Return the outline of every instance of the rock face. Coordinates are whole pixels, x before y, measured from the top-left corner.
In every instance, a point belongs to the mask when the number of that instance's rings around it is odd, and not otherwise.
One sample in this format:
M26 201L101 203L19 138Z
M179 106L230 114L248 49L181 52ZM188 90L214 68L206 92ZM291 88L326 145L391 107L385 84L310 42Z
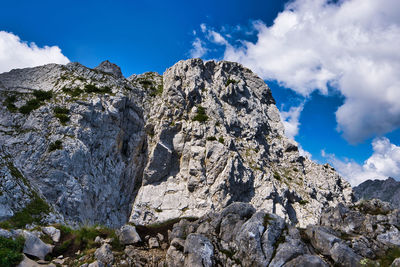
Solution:
M284 128L270 90L262 80L249 70L236 63L222 61L218 62L193 59L179 62L165 72L162 80L163 90L161 95L144 104L145 126L148 136L148 159L143 174L142 185L134 202L130 222L141 225L156 223L180 217L200 216L212 210L219 210L235 201L252 203L256 209L263 209L303 226L317 222L322 207L351 201L351 187L328 165L318 165L299 155L297 144L284 137ZM143 77L133 77L132 81L144 82ZM147 76L146 82L152 77Z
M217 62L192 59L179 62L165 72L163 76L151 72L124 78L118 66L107 61L92 70L77 63L62 65L51 64L34 68L15 70L0 75L0 100L3 104L0 110L0 172L6 178L0 181L0 220L9 218L32 202L35 197L45 198L54 214L46 219L71 224L98 223L118 228L128 221L137 225L157 224L180 218L199 217L213 211L220 211L233 202L250 203L258 211L276 214L286 221L304 227L318 222L323 207L352 202L352 188L328 165L321 166L299 155L297 143L287 139L271 92L263 80L239 64L225 61ZM272 242L277 234L271 231L265 238Z
M3 164L2 171L8 180L1 182L1 191L7 193L0 196L1 209L0 213L4 218L21 209L24 204L29 202L29 189L37 190L70 224L77 224L87 222L117 226L126 222L130 211L129 206L134 198L134 189L137 177L141 174L146 157L143 151L145 143L145 134L140 110L125 92L130 89L124 80L100 71L88 69L77 63L72 63L65 66L52 64L29 69L14 70L8 73L0 74L0 92L1 102L5 103L0 112L0 147ZM14 200L9 199L16 190L21 192L14 195ZM53 92L50 96L43 97L44 92ZM18 171L22 176L15 175Z
M353 188L355 195L357 199L367 199L365 200L376 198L390 203L396 208L400 209L400 182L390 177L385 180L368 180Z

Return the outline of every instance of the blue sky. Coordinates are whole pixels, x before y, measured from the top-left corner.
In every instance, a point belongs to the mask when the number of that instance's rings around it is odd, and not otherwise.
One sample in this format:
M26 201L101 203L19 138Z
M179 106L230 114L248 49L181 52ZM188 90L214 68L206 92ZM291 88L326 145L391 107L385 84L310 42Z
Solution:
M375 0L354 0L332 1L325 0L267 1L124 1L7 1L2 4L2 15L0 19L0 61L0 72L13 68L44 64L50 62L64 63L70 61L76 61L93 68L106 58L120 66L125 76L146 71L162 72L179 60L196 56L206 59L226 59L240 62L260 75L271 88L288 130L288 134L298 142L304 152L320 163L329 162L354 185L368 178L400 177L400 107L397 103L397 98L400 94L400 62L396 45L400 43L400 7L397 0L382 0L378 6Z

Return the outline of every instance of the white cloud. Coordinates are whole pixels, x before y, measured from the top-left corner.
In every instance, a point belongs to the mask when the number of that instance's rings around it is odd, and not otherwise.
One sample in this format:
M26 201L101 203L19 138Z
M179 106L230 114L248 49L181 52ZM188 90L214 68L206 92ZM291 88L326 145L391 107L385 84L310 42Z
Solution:
M400 127L400 65L400 55L399 51L400 36L400 0L343 0L336 3L328 0L297 0L290 3L276 18L270 27L261 22L254 22L254 27L258 38L255 43L238 39L234 46L213 33L214 40L210 40L210 32L204 24L202 28L206 34L206 38L213 42L225 45L224 59L240 62L253 70L265 79L277 80L283 85L305 96L318 89L323 94L328 94L328 84L338 89L345 98L344 104L336 111L337 128L349 142L356 143L372 136L381 135Z
M294 140L296 135L298 134L300 124L299 120L301 112L303 109L304 104L299 105L301 106L296 107L292 107L287 111L280 111L280 113L281 119L285 128L285 135L289 138Z
M384 137L382 138L375 138L372 143L373 154L361 165L352 160L341 160L330 154L326 154L324 150L321 151L321 155L327 158L330 163L335 167L338 172L354 186L359 184L368 179L384 179L391 177L399 179L400 177L400 146L397 146L391 143L389 139Z
M19 37L11 33L3 31L0 31L0 73L8 71L12 69L18 68L31 67L50 63L54 63L65 64L69 62L68 58L63 55L60 48L57 46L45 46L42 48L39 47L33 42L29 44L23 41L21 41Z
M190 57L193 58L199 58L203 56L207 51L207 47L206 49L203 45L203 42L198 38L197 38L193 41L192 45L192 49L190 51Z

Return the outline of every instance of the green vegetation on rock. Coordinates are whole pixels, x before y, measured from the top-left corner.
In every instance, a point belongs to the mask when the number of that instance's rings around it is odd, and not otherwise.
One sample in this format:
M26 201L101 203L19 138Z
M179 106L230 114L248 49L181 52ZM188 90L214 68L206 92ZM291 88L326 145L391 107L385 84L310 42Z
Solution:
M79 88L78 87L74 88L63 87L62 90L65 93L73 97L76 97L82 94L83 92L84 91Z
M39 108L43 103L44 101L52 99L53 93L50 91L37 90L32 93L35 98L27 101L24 105L19 108L19 112L23 114L28 114L32 111Z
M55 107L53 111L54 111L55 117L59 119L62 124L65 125L70 119L69 115L68 117L69 111L67 108L59 107Z
M96 87L95 85L91 84L86 84L84 88L85 92L90 93L99 93L103 94L108 93L108 94L112 93L112 92L111 88L107 86L101 87Z
M19 237L14 240L5 238L0 236L0 267L16 266L23 258L22 249L23 251L24 243L25 241L23 237Z
M48 150L50 152L57 150L62 149L62 142L63 141L59 140L54 141L56 142L50 143Z
M15 112L19 109L15 106L15 103L17 99L15 95L12 95L7 97L3 104L5 105L10 112Z
M239 82L237 81L232 79L228 79L225 84L226 87L230 85L231 84L235 84Z
M208 120L208 116L206 115L205 108L199 105L197 108L197 114L194 116L193 121L198 121L202 123Z
M48 214L50 212L50 208L48 204L35 193L33 195L33 200L24 208L20 211L15 213L13 217L12 217L7 220L0 223L0 227L8 229L11 228L22 228L29 224L34 223L40 225L44 214Z

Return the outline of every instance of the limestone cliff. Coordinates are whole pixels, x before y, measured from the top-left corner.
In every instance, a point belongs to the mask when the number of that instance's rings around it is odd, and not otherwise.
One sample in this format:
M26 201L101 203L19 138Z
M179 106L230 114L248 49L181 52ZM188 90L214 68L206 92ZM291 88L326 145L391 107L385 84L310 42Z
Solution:
M74 224L87 223L98 223L111 226L119 226L129 221L138 225L147 225L184 217L199 217L211 211L219 211L236 201L251 203L257 210L278 214L289 222L303 226L318 222L322 208L352 201L352 188L328 165L321 166L299 155L297 144L284 136L284 129L270 89L259 77L239 64L225 61L217 62L192 59L178 62L161 76L151 72L124 78L118 66L106 61L94 70L75 63L64 65L52 64L34 68L22 69L0 74L0 130L1 170L0 220L8 218L25 207L36 198L46 200L52 212L43 220L64 221Z

